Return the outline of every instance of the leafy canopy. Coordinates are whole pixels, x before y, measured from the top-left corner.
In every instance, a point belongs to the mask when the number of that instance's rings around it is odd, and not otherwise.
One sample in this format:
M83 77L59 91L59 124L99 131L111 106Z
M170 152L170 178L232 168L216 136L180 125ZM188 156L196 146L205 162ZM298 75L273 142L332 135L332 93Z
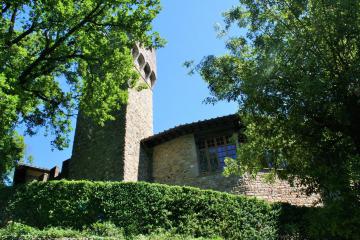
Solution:
M23 155L23 140L16 132L16 128L21 126L25 128L25 133L31 135L36 134L39 128L45 127L46 131L54 135L53 146L61 150L68 145L68 134L70 130L70 118L76 113L80 102L82 110L100 124L113 118L111 114L114 110L119 109L121 104L126 103L128 87L133 87L138 76L133 69L133 61L131 55L131 48L136 42L145 47L158 47L162 45L163 41L156 32L152 32L151 23L160 10L159 0L65 0L61 1L47 0L5 0L0 2L1 13L0 24L0 137L0 175L4 175Z
M221 33L234 33L226 43L228 54L221 56L208 56L195 68L202 76L208 84L212 96L206 100L212 103L221 100L235 101L239 102L239 112L246 127L245 134L247 138L245 143L240 146L237 160L227 160L226 174L241 174L248 172L255 174L266 166L271 166L273 174L289 180L291 183L305 186L307 193L320 193L325 203L351 199L352 206L359 203L360 175L360 39L360 2L349 0L320 1L316 0L240 0L240 4L224 14L226 26Z

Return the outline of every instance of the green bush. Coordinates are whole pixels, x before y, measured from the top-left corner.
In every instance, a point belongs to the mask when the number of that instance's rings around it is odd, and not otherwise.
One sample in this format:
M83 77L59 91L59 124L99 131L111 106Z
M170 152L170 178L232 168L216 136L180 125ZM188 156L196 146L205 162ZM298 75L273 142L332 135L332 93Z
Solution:
M7 187L1 187L0 185L0 227L4 225L9 220L5 217L7 216L6 210L6 206L7 207L11 197L13 196L14 190L13 188Z
M122 229L117 227L116 225L111 222L95 222L97 223L93 223L89 228L85 228L85 230L86 230L94 235L99 236L103 236L112 237L121 236L123 235L123 231Z
M226 239L322 239L330 240L351 239L359 239L360 212L352 210L345 216L339 216L335 208L317 208L297 207L286 204L270 204L257 199L218 192L201 190L196 188L143 183L71 181L52 181L45 183L35 182L17 187L0 189L0 227L10 221L20 222L27 225L41 229L50 227L83 230L98 236L116 236L120 235L129 236L144 234L150 239L149 234L161 231L167 233L198 237L214 237L219 236ZM155 239L162 239L157 234ZM337 224L341 218L341 225ZM342 226L341 232L338 226Z
M39 240L62 239L77 239L110 240L221 240L221 238L196 238L185 236L179 235L175 235L171 233L165 232L161 232L153 233L148 235L128 236L124 235L121 229L116 228L113 224L109 223L95 223L96 227L89 229L85 229L81 231L77 231L69 229L55 228L53 227L40 230L23 224L17 223L10 223L5 227L0 230L0 240ZM102 229L101 232L96 231L99 227ZM102 231L105 227L106 231ZM112 231L108 232L109 228Z
M78 232L78 231L55 228L49 228L45 230L39 230L35 228L23 224L17 223L10 223L5 227L0 230L0 239L3 240L20 240L18 239L24 240L45 239L68 238L76 238L85 237L85 234Z
M277 204L280 209L280 212L278 222L279 235L284 239L328 240L360 240L360 206L350 206L343 204L340 206L335 206L318 207L314 208L294 206L287 204ZM350 210L345 211L346 207Z
M46 183L34 182L8 190L6 194L0 194L2 205L2 214L1 218L3 223L9 220L20 222L37 228L56 227L61 227L77 229L81 229L85 226L94 228L94 223L101 222L111 222L123 230L126 235L148 234L161 229L175 233L198 237L220 236L226 239L277 239L279 208L257 199L211 191L207 191L194 188L169 186L157 184L143 183L71 181L52 181ZM98 227L98 231L107 231L105 226Z

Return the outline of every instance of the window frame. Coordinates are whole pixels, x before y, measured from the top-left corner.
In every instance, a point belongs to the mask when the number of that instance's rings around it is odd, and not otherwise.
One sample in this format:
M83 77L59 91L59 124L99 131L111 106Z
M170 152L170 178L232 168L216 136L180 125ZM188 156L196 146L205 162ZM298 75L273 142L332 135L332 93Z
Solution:
M198 167L198 171L200 176L204 176L211 175L223 172L223 167L221 167L221 161L218 154L218 149L221 147L225 147L226 157L228 157L227 154L228 151L227 146L231 145L235 145L235 150L236 152L239 145L239 135L237 132L229 131L220 131L222 132L203 134L195 136L196 141L197 159ZM216 154L217 166L216 170L213 170L213 166L211 162L209 148L213 148L208 146L208 140L214 140L214 146L212 147L216 149ZM207 167L207 172L201 170L202 155L201 151L204 151L206 155ZM218 145L216 140L219 138L223 138L224 145ZM200 145L203 140L205 147L201 148L200 149ZM231 139L235 139L235 143L231 143ZM230 139L228 142L226 138ZM234 150L233 148L229 150Z

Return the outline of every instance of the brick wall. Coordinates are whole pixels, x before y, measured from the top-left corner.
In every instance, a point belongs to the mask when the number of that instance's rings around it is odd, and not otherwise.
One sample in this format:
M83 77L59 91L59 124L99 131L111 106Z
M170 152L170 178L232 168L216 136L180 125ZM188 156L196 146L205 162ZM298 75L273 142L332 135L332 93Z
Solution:
M244 194L249 196L253 196L273 202L288 202L297 205L312 205L318 199L317 196L307 196L300 193L299 189L293 188L285 181L278 180L273 184L265 183L260 176L265 173L260 173L255 180L247 176L241 177L225 177L220 173L206 175L199 175L196 146L194 136L192 135L182 136L159 145L155 146L153 150L153 181L173 185L184 185L197 187L205 189L210 189L238 194Z

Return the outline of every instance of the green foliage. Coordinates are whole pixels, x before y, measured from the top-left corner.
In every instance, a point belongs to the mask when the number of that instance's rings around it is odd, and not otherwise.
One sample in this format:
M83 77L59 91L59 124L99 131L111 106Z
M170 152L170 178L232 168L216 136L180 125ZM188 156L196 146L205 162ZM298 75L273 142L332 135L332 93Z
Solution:
M116 225L110 222L98 222L91 224L91 226L87 229L86 229L87 231L92 233L93 235L107 237L111 237L122 236L123 234L123 230L119 228L116 227Z
M8 182L10 182L9 175L10 170L14 169L17 164L23 159L24 155L25 144L24 141L23 137L19 135L14 131L10 131L10 135L3 136L2 139L0 136L0 186L7 183Z
M121 229L112 226L113 231L109 234L105 233L98 234L92 230L86 229L82 231L77 231L69 229L56 228L52 227L41 230L22 224L14 222L16 223L10 223L4 228L0 230L0 240L16 240L20 239L24 240L59 239L69 238L74 239L91 239L116 240L181 240L206 240L206 239L210 240L210 238L197 238L171 234L166 232L160 233L153 233L148 235L130 236L126 236L121 233ZM213 240L221 240L221 238L211 238ZM109 224L104 224L108 227L109 227ZM102 225L99 222L98 226Z
M315 240L324 239L331 240L356 239L360 234L357 225L360 220L360 215L355 212L347 213L347 218L342 225L344 229L339 233L337 218L345 219L342 211L331 211L327 208L318 208L298 207L287 204L271 204L252 198L211 191L207 191L194 188L145 183L124 183L73 181L59 181L46 183L34 182L23 186L4 188L0 190L0 226L6 226L0 233L16 236L24 235L30 231L35 231L28 226L44 229L44 231L36 230L36 234L31 236L43 236L51 234L66 234L70 235L111 237L116 239L120 236L133 237L137 239L191 239L183 236L203 237L214 239L282 239ZM20 222L30 226L15 225L9 224L13 221Z
M306 186L306 194L319 193L330 212L339 217L337 225L329 224L344 236L351 237L350 233L343 223L358 221L351 212L358 213L360 206L360 90L360 56L359 52L360 32L360 2L349 0L319 1L315 0L263 0L240 0L240 4L224 14L226 26L221 33L241 33L236 36L231 36L226 43L228 54L221 56L208 56L195 68L209 85L212 96L207 101L213 103L220 100L237 101L239 105L239 113L245 126L246 142L241 145L236 161L229 159L225 173L242 175L245 171L254 174L271 163L273 175L277 174L295 184Z
M279 209L261 200L211 191L206 191L194 188L184 187L172 187L164 185L144 183L124 183L73 181L55 181L46 183L34 182L7 190L13 192L0 195L1 199L6 196L7 200L2 200L0 208L5 208L1 217L2 225L10 220L23 223L37 228L56 227L70 228L80 230L86 228L99 235L104 234L118 234L112 224L115 224L117 228L121 228L126 236L142 234L147 235L162 230L175 234L179 234L197 237L213 237L220 236L226 239L276 239Z
M69 229L49 228L45 230L39 230L35 228L23 224L17 223L10 223L4 228L0 229L0 240L16 240L20 239L24 240L43 239L69 238L77 238L86 237L86 235L77 231L71 230Z
M81 1L71 0L60 1L44 0L39 1L25 0L6 0L0 2L1 11L0 26L0 144L0 173L1 177L22 158L23 142L14 129L24 128L26 134L33 135L41 128L45 128L46 133L54 134L53 146L59 149L67 147L69 141L70 121L80 106L83 112L97 123L103 125L105 121L115 119L111 114L127 101L127 88L138 79L138 74L134 71L131 50L135 43L139 43L144 47L152 47L156 48L162 45L163 41L156 32L152 31L151 23L160 10L159 0L85 0Z

